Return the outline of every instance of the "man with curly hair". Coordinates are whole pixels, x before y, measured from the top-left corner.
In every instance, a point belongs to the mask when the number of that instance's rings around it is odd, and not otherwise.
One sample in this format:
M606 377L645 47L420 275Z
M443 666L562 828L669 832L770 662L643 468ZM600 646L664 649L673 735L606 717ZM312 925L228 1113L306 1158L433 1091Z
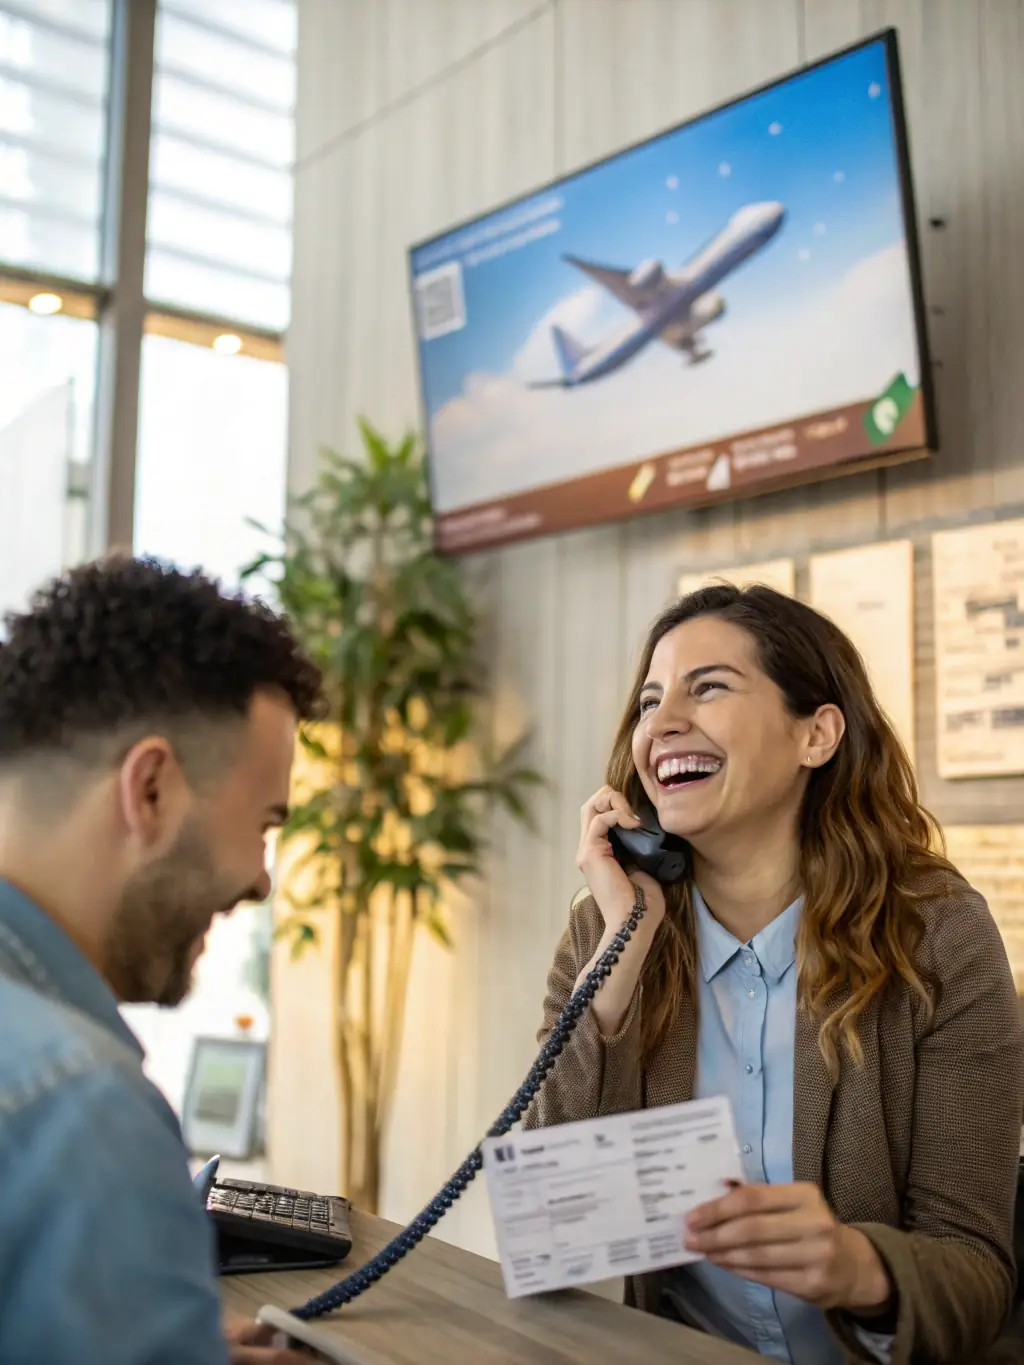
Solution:
M177 1119L142 1071L142 1049L118 1012L122 1001L176 1005L186 994L210 924L244 900L264 900L271 888L265 866L265 836L285 819L297 723L321 714L321 678L282 620L262 604L224 594L212 580L147 561L116 558L78 568L40 592L25 613L8 616L0 656L0 1273L0 1359L7 1365L240 1365L299 1358L264 1348L255 1328L228 1341L222 1329L214 1270L212 1229L193 1188Z

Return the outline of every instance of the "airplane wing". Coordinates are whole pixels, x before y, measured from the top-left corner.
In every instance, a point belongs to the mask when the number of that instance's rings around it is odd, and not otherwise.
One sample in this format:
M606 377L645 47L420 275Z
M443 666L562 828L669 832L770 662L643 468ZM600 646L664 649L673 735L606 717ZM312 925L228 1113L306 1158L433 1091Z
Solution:
M658 269L655 277L636 284L632 282L635 272L590 262L567 254L563 259L598 284L629 309L638 312L654 303L663 292L673 286Z

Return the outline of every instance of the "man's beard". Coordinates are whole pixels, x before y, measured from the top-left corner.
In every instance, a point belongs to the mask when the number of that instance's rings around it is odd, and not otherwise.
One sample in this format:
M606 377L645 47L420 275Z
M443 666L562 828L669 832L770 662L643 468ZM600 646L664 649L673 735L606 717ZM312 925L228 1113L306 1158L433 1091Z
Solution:
M229 889L217 871L208 846L194 822L187 823L173 849L160 860L139 872L125 887L106 945L104 974L121 1001L172 1006L179 1004L189 992L197 945L216 913L230 909L241 897L237 886Z

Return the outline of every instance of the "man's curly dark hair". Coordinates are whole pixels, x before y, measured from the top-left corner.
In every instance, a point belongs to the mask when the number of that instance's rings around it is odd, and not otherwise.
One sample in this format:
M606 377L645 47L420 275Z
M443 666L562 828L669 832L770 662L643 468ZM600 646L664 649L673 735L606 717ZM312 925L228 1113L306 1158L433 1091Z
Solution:
M245 719L256 691L275 688L289 697L300 722L322 715L321 673L303 652L286 622L260 601L225 593L217 582L198 571L187 573L148 558L112 557L84 565L51 582L34 596L27 611L5 615L6 637L0 647L0 768L65 755L158 728L181 731L196 723Z

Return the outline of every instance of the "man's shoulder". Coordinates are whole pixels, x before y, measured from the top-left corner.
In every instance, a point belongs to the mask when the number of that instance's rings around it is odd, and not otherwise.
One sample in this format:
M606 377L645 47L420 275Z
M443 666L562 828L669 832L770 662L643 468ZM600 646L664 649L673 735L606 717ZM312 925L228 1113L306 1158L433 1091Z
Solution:
M5 1041L0 1053L0 1125L50 1092L55 1092L75 1078L94 1073L106 1072L110 1086L149 1089L138 1056L107 1028L73 1008L38 991L30 985L0 974L0 1035Z
M165 1216L177 1206L200 1209L192 1188L180 1126L165 1099L144 1074L136 1057L125 1046L107 1048L103 1043L46 1016L42 1026L26 1034L30 1045L19 1066L0 1062L0 1167L30 1205L98 1207L101 1219L116 1227L126 1212L135 1216L140 1205L152 1211L159 1207ZM0 1211L0 1241L8 1221L18 1225L20 1198L12 1196Z
M103 1361L105 1365L131 1365L141 1360L166 1365L186 1359L204 1365L226 1365L214 1271L214 1232L193 1187L180 1130L168 1104L143 1074L138 1057L108 1030L110 1046L71 1015L64 1019L59 1004L0 983L0 1029L17 1003L26 1009L17 1031L29 1050L20 1071L0 1060L0 1169L4 1174L4 1197L0 1204L0 1360L35 1362Z

